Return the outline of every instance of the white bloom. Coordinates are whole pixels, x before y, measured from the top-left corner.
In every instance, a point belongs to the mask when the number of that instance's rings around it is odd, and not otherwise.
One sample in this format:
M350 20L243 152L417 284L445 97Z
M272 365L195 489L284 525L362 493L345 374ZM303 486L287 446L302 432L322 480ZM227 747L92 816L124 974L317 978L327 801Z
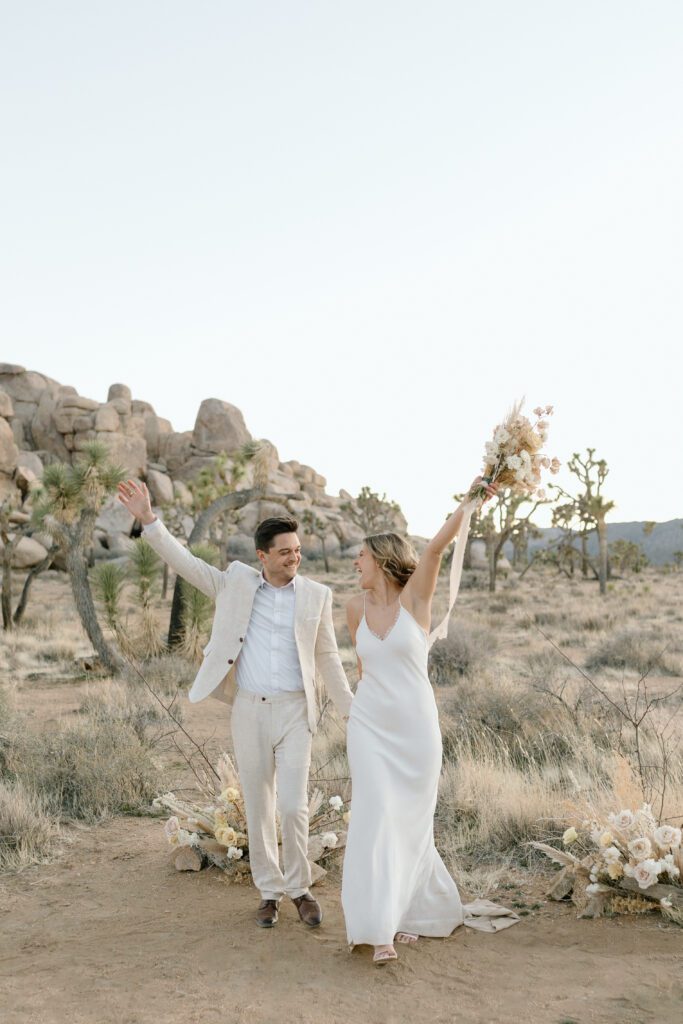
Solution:
M586 888L586 893L589 895L595 895L602 892L608 892L610 887L599 883L590 883Z
M667 873L672 878L677 878L680 874L679 868L674 864L673 854L668 854L657 862L660 869L660 873Z
M499 426L495 431L493 439L494 443L500 448L509 440L511 435L505 427Z
M654 833L654 837L657 844L663 848L671 847L675 848L680 846L682 836L681 829L665 825L657 828Z
M335 795L330 798L329 801L330 806L335 810L340 811L343 806L343 801L340 795Z
M578 839L578 834L575 828L572 826L566 830L562 837L562 841L564 845L569 845L574 842Z
M652 846L650 840L646 837L639 837L628 843L628 849L637 861L643 861L650 857L652 850Z
M513 470L517 470L521 468L522 464L522 461L519 455L513 454L506 457L506 463L509 468Z
M665 908L671 908L673 905L671 900L667 897L662 897L660 900L660 905Z
M227 856L229 860L234 860L241 859L243 855L243 850L238 848L232 845L227 852Z
M539 417L543 415L544 414L544 410L541 406L534 408L533 413L535 416Z
M617 847L611 846L604 849L603 854L603 858L608 864L618 862L621 858L621 854Z
M608 816L609 823L621 830L629 829L633 826L635 819L633 813L629 810L623 810L616 814L612 814Z
M658 862L651 859L646 859L635 866L632 873L632 877L636 880L641 889L645 889L654 884L657 880L660 870Z
M600 846L605 848L610 847L613 842L613 837L609 831L604 831L599 837L598 841Z
M338 839L337 835L332 832L326 832L321 837L321 841L324 849L332 849L337 846Z
M494 442L490 441L485 443L485 454L487 458L491 460L495 460L499 453L498 446Z

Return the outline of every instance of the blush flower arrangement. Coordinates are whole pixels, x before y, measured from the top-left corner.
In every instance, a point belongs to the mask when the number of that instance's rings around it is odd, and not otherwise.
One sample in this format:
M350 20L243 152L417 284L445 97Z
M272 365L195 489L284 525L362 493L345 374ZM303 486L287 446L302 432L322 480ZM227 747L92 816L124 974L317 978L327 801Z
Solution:
M495 428L492 439L485 445L483 476L486 483L495 484L501 488L509 488L515 492L544 499L546 495L541 485L541 473L545 469L556 475L561 464L558 458L550 458L541 452L548 438L549 426L548 418L555 412L553 406L538 407L533 410L534 422L522 413L523 401L518 401L512 408L501 423ZM485 498L486 493L483 487L476 487L468 494L471 499Z
M649 804L644 804L637 811L625 809L607 816L607 820L584 820L579 827L571 826L563 835L563 851L539 842L530 844L563 866L550 893L564 899L571 892L573 901L582 907L581 917L598 917L608 913L634 913L658 910L671 921L683 926L683 835L680 827L657 823Z
M159 796L152 802L155 808L170 811L171 815L165 822L164 833L172 852L173 863L177 870L198 870L212 864L226 872L235 881L250 880L248 829L243 797L236 767L228 754L222 753L215 768L217 779L215 785L206 775L198 777L199 800L195 801L181 799L171 792ZM327 872L321 863L333 852L344 848L346 839L345 826L351 816L339 794L327 799L317 787L310 796L308 857L312 867L313 881L319 881Z

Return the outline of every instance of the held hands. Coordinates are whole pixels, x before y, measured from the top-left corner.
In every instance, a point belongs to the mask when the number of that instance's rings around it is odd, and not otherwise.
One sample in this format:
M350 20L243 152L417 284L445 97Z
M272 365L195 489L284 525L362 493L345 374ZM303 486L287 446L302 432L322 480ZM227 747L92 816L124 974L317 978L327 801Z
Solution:
M133 479L118 484L118 499L134 517L146 526L153 522L156 518L152 510L149 492L145 483L137 484Z

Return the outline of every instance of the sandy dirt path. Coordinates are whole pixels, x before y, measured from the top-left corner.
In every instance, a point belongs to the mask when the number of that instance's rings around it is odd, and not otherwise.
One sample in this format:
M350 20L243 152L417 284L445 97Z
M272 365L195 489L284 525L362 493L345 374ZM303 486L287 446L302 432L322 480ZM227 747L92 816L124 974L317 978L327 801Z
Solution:
M0 888L0 1019L7 1024L211 1024L215 1021L231 1024L340 1024L356 1020L372 1024L507 1021L544 1024L599 1022L634 1024L678 1019L683 1002L683 933L659 918L577 921L571 908L547 904L508 931L490 936L461 929L447 940L421 940L415 948L402 949L400 963L382 968L372 967L367 949L347 952L337 884L326 879L316 890L325 908L325 920L318 930L305 929L288 903L275 930L259 930L252 920L258 896L251 887L233 885L215 868L198 874L177 874L168 861L158 819L117 819L97 828L75 832L59 861L4 878Z

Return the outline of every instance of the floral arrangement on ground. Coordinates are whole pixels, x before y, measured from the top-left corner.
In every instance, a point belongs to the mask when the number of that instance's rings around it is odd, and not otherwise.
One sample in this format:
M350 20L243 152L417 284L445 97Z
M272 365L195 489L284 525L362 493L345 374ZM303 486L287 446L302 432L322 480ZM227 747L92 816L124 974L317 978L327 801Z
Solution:
M198 787L201 797L195 802L182 799L170 792L156 798L152 806L172 812L164 826L165 836L172 849L172 862L178 871L197 871L207 866L214 865L225 871L233 881L250 880L248 829L243 797L236 767L228 754L222 753L215 768L215 780L198 775ZM341 796L336 795L327 799L321 789L315 788L309 800L309 829L308 858L311 863L313 884L325 876L327 859L345 847L350 811L345 810ZM278 820L278 841L280 836Z
M606 821L596 816L566 830L563 836L564 851L538 841L531 844L562 866L549 893L555 899L571 899L581 910L580 917L599 917L607 914L636 913L659 911L670 920L683 926L683 852L681 828L665 823L658 823L649 804L643 804L639 810L625 809L607 816ZM577 850L577 854L570 852L570 847Z

